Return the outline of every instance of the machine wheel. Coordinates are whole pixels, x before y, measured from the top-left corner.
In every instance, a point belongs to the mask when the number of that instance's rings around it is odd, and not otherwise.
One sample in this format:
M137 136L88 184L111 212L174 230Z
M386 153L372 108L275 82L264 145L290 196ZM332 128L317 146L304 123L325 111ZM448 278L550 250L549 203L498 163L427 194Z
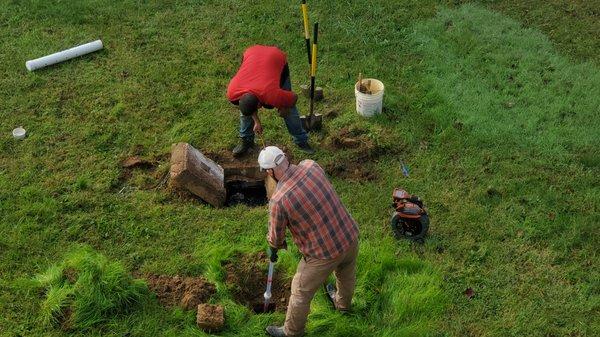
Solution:
M410 219L402 218L399 213L395 213L392 217L391 221L391 225L394 236L397 239L406 238L412 240L419 241L423 241L428 231L429 225L429 219L427 214L423 214L419 219Z

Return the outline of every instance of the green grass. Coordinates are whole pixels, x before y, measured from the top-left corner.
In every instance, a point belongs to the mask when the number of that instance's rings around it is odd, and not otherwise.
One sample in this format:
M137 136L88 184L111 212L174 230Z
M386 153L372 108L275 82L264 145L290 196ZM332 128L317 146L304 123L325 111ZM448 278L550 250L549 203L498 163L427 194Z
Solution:
M45 272L36 276L34 282L35 288L41 288L44 292L40 315L44 324L48 326L60 327L64 330L84 330L96 326L117 315L136 309L149 295L147 286L143 280L134 280L121 264L108 261L106 257L85 247L75 250L67 255L62 263L52 266Z
M326 139L345 126L357 129L376 147L362 165L376 171L379 178L369 183L333 178L334 186L361 227L358 281L353 315L339 316L330 310L323 295L315 297L307 333L316 336L590 336L599 332L600 291L598 262L599 185L599 120L598 15L591 2L481 1L479 7L447 1L379 1L310 1L311 20L321 23L318 83L325 87L326 101L317 105L318 112L338 111L338 118L327 120L325 131L311 136L319 151L314 158L323 165L351 160L362 153L351 150L331 150ZM212 301L225 305L227 324L224 336L260 336L266 324L283 322L283 314L254 315L231 299L220 263L236 253L265 250L267 207L216 209L151 187L169 165L164 157L173 142L186 141L203 150L230 148L236 143L237 114L223 94L244 49L254 43L277 44L288 52L294 87L306 82L307 69L298 5L287 1L254 3L239 1L93 1L64 2L2 1L0 15L0 95L3 132L0 149L0 336L63 336L62 330L39 324L44 302L26 281L63 259L65 252L84 243L133 271L207 276L219 289ZM164 308L152 299L128 314L111 317L97 327L71 335L114 336L201 336L192 312ZM431 235L423 246L393 240L389 229L390 193L398 185L424 198L431 212ZM354 111L353 84L359 70L386 83L385 114L374 119L362 120ZM33 73L25 71L24 61L100 37L107 47L101 52ZM157 174L136 170L124 186L120 179L120 160L133 154L160 160ZM267 142L289 147L296 159L302 159L275 113L263 115ZM282 255L276 271L292 276L299 256L295 247ZM9 130L21 124L30 132L26 141L11 140ZM400 159L410 164L410 178L401 177ZM556 8L576 8L572 16L557 13ZM476 293L470 301L462 293L470 286ZM300 99L300 112L306 112L307 100Z

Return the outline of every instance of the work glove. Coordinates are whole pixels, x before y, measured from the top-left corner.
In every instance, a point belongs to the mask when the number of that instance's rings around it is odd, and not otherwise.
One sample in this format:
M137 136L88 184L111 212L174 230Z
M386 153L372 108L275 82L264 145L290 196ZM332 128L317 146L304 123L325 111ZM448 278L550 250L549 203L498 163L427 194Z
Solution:
M270 261L274 263L276 263L278 259L278 257L277 253L278 249L269 246L269 253Z

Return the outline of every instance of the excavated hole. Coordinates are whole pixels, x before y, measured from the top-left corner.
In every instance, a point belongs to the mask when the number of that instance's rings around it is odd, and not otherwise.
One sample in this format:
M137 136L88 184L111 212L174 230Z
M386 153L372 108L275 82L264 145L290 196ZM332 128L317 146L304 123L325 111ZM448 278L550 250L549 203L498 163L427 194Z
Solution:
M276 310L276 304L274 303L269 303L269 304L266 311L264 305L265 304L257 304L253 305L252 309L253 311L254 312L258 314L264 313L268 313L275 312Z
M234 299L239 303L243 304L257 314L277 311L282 312L286 312L291 290L291 279L286 278L284 272L276 267L273 278L272 289L272 295L270 303L266 311L264 311L264 295L267 278L267 270L268 260L265 252L259 252L251 254L246 254L238 253L229 260L222 263L226 277L225 282Z
M235 180L237 181L231 181L226 183L225 186L227 194L226 199L226 206L233 206L239 204L244 204L253 207L267 204L267 192L265 186L264 181L250 182Z

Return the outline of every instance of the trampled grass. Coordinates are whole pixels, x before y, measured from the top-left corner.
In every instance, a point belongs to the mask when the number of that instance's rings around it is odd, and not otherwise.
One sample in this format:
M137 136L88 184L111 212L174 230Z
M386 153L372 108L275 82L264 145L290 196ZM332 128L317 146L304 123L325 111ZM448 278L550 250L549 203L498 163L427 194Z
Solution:
M331 311L321 293L314 301L307 333L314 336L592 336L599 330L598 216L598 89L596 14L586 10L579 20L560 18L548 26L548 17L556 17L555 2L495 1L483 4L526 22L518 22L484 8L434 1L378 1L310 1L311 18L322 26L317 82L325 87L326 100L316 106L321 113L335 111L339 117L327 119L325 131L311 136L319 151L314 158L322 164L351 161L357 152L330 149L327 139L345 126L361 130L377 149L366 166L378 173L375 181L355 181L333 177L334 186L362 228L358 283L353 314L343 317ZM45 2L45 1L2 2L0 14L0 89L2 132L0 151L0 336L62 336L65 332L39 324L43 300L25 282L63 258L66 251L83 242L133 271L206 276L219 287L213 302L225 305L227 324L223 336L261 336L265 325L283 321L283 314L253 315L228 294L221 264L237 251L254 252L265 249L266 207L215 209L152 187L158 178L152 173L136 170L128 181L121 181L119 162L132 153L159 160L158 174L169 166L164 156L173 142L186 141L203 150L230 148L236 141L237 114L223 96L244 48L255 43L277 44L288 52L294 87L305 82L307 70L298 5L292 2L197 1L108 1ZM195 325L193 312L164 308L152 300L129 314L112 317L97 327L71 335L102 336L203 336ZM423 246L392 240L388 223L392 188L400 185L424 198L432 216L431 235ZM359 70L386 83L385 113L371 120L361 119L354 111L352 87ZM106 50L31 74L24 69L25 60L102 37ZM297 160L303 158L293 145L276 115L265 113L266 142L288 146ZM294 248L282 254L276 272L292 276L299 256ZM23 142L12 141L8 131L19 124L30 131ZM410 178L403 178L399 166L401 159L410 166ZM476 292L472 299L462 295L469 286ZM307 100L301 99L300 112L306 112Z

